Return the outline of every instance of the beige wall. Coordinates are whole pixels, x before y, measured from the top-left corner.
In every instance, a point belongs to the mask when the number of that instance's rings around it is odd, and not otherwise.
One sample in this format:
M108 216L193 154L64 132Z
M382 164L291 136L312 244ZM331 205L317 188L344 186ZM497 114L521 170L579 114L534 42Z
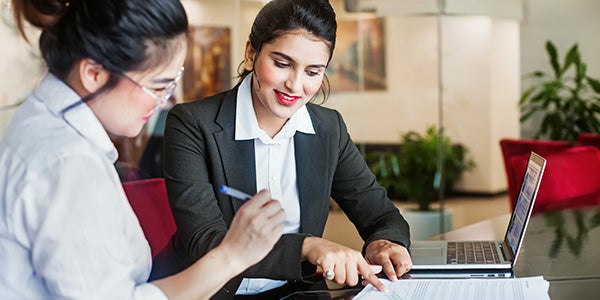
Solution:
M521 89L519 75L535 69L548 69L543 46L544 40L550 38L555 41L563 54L573 42L578 42L592 75L600 75L600 43L592 29L598 27L600 20L595 14L600 8L600 0L522 0L523 21L520 25L501 16L482 18L474 17L459 21L457 17L445 17L443 22L443 55L444 101L443 110L447 133L453 139L468 146L478 165L478 169L467 175L460 186L466 191L493 192L504 190L506 186L498 143L500 137L519 136L518 112L516 105ZM393 14L390 8L386 21L386 50L388 90L380 92L340 93L332 96L326 105L340 110L344 116L355 142L398 142L400 133L410 130L423 130L428 124L437 124L438 114L436 26L434 17L410 17ZM35 50L37 43L34 35L33 47L24 43L12 29L2 22L0 28L3 45L0 49L0 106L8 105L24 97L38 79L43 69ZM253 18L264 2L253 0L183 0L193 25L210 25L232 27L232 74L236 74ZM364 15L345 13L342 0L333 0L339 18L359 18ZM471 0L448 1L451 9L459 10ZM0 112L0 137L11 112ZM381 1L393 5L402 1ZM2 6L3 20L7 14ZM511 16L510 11L501 14Z
M518 36L518 22L484 17L444 17L443 22L443 46L444 102L443 109L446 132L455 142L465 144L478 164L477 169L465 176L459 187L466 191L492 193L504 190L506 186L502 161L497 143L500 136L518 136L518 118L515 104L519 95ZM386 20L386 53L388 89L384 91L332 94L326 106L339 110L344 116L353 139L357 142L397 143L402 133L411 130L424 131L427 126L438 124L439 113L437 39L436 18L432 16L414 17L387 15ZM234 40L232 52L234 73L240 59L253 17L263 4L259 1L220 1L185 1L192 24L232 24ZM345 12L342 1L333 1L339 19L356 19L373 15ZM502 83L494 83L493 78L503 78ZM508 120L510 124L497 125Z
M30 32L31 45L27 44L13 27L12 18L3 3L0 7L0 14L2 18L2 22L0 22L0 40L2 40L2 47L0 47L0 108L5 108L0 110L0 139L6 127L16 108L7 109L6 106L11 106L26 97L38 81L44 69L44 65L39 56L39 52L37 49L37 37L39 33L35 31Z
M355 142L398 142L400 134L409 130L417 130L423 132L428 125L437 124L440 111L438 85L438 63L442 65L443 104L442 109L445 132L453 141L466 145L477 164L477 168L466 175L457 188L470 192L495 193L505 190L506 186L503 163L498 144L501 137L518 137L519 130L517 102L520 94L519 47L519 25L516 20L479 16L454 15L442 17L442 57L438 60L436 16L410 16L388 13L386 17L388 90L384 92L369 92L333 95L327 105L342 111ZM342 19L348 14L338 14Z
M555 44L562 59L568 50L573 44L578 43L582 58L588 68L588 74L596 78L600 78L600 40L596 31L600 26L600 1L594 0L524 0L524 17L521 26L521 73L525 74L537 70L551 71L545 49L545 41L550 38ZM531 137L537 125L536 121L523 124L521 133L523 137ZM524 83L523 88L528 88Z

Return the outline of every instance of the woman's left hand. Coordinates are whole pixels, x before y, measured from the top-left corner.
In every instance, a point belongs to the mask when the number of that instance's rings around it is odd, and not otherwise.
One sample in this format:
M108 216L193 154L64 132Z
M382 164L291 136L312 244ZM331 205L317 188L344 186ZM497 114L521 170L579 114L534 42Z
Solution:
M369 264L376 265L381 265L386 276L392 281L396 281L401 276L408 272L412 267L412 261L409 252L404 246L385 240L375 240L368 245L366 249L365 258Z

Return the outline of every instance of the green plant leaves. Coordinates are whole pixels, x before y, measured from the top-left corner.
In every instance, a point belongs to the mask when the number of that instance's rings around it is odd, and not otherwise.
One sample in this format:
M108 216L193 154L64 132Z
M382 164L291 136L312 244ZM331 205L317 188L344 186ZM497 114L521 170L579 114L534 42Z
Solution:
M557 57L558 56L556 48L550 41L546 41L546 49L549 56L551 66L555 74L556 78L558 78L561 76L561 72Z
M580 62L580 56L577 44L575 44L568 52L566 56L564 65L561 70L561 75L565 73L570 66L574 63L579 64Z
M592 78L587 78L588 83L592 88L595 92L600 94L600 81L597 80Z
M376 176L379 183L386 188L390 197L401 197L418 203L420 210L429 210L430 203L436 199L440 189L444 190L449 189L460 179L464 171L468 171L475 167L474 160L466 158L468 151L464 146L454 145L448 137L443 135L435 126L429 126L424 135L413 130L401 135L400 150L396 152L389 151L365 154L365 159L371 170ZM440 148L444 164L440 166Z
M570 48L565 56L563 65L560 64L558 51L551 41L546 41L546 49L554 76L541 71L535 71L526 75L523 79L534 80L533 84L523 92L518 103L521 110L520 122L525 122L539 115L540 125L538 129L534 134L535 138L548 138L554 140L563 140L574 141L580 132L600 133L600 81L587 75L587 65L582 62L581 56L577 43Z

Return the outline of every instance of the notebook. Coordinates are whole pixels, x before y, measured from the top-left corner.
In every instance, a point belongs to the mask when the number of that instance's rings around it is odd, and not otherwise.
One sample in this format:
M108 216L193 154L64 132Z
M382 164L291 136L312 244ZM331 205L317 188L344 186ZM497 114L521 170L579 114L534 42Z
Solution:
M519 252L532 211L546 163L545 159L531 151L528 161L526 171L523 178L517 200L503 241L413 241L411 247L411 255L413 263L413 271L409 274L424 277L430 273L439 278L440 271L448 271L447 276L452 274L462 278L466 270L473 277L508 277L516 263Z

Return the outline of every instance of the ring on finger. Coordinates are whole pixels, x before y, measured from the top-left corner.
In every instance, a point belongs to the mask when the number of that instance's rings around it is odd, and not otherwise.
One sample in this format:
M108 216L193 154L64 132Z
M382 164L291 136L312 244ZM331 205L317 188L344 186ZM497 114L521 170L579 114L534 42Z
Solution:
M325 278L330 280L334 278L335 276L335 274L333 270L331 269L328 270L323 273L323 275Z

